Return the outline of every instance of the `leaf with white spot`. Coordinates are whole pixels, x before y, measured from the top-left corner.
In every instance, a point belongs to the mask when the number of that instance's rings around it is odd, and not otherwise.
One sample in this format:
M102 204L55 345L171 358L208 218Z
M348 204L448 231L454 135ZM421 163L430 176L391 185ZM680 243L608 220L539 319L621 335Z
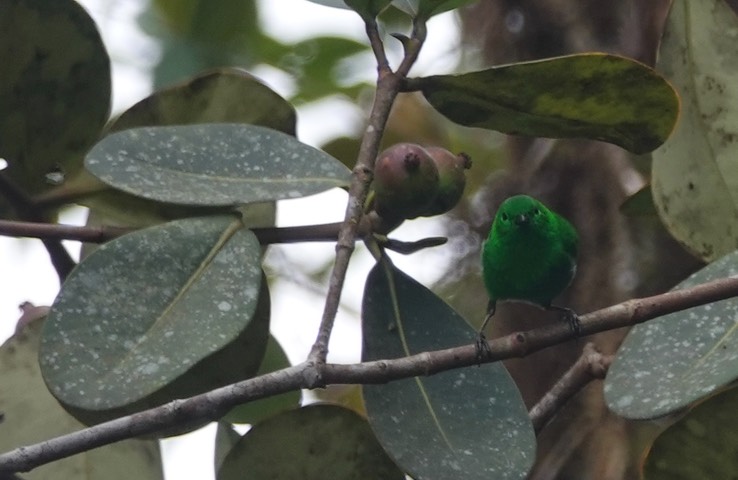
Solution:
M647 480L700 480L735 479L738 471L738 429L732 427L738 424L738 388L733 388L703 401L659 435L650 448L642 465L642 479Z
M0 410L2 417L0 424L0 453L23 446L45 441L52 438L80 430L85 427L63 410L45 385L38 365L38 351L43 320L38 318L24 327L0 346L0 376L2 383L0 390ZM40 466L18 476L0 475L3 479L20 478L27 480L129 480L132 472L136 472L136 478L151 480L164 479L158 442L151 440L140 440L131 439L94 449Z
M128 234L103 245L84 260L69 277L53 305L44 329L40 352L40 363L44 378L53 395L74 415L85 423L94 423L195 394L249 377L257 371L268 341L269 309L268 293L260 264L260 246L255 236L233 216L217 216L176 221Z
M225 457L217 473L217 480L266 479L293 480L364 480L368 479L401 480L405 477L378 443L366 421L353 411L338 406L327 405L312 405L284 412L257 424L236 442Z
M625 417L638 419L659 417L681 409L738 378L738 299L733 298L670 314L634 327L623 342L609 371L604 386L605 398L610 409ZM685 289L714 279L738 275L738 252L733 252L714 262L691 276L673 290Z
M115 133L104 138L88 153L85 163L88 170L104 182L122 191L148 199L178 204L209 206L238 205L307 196L333 188L349 185L350 171L346 166L326 153L302 143L292 136L253 124L207 124L136 128Z
M525 479L535 457L535 438L525 405L513 381L501 363L489 363L477 367L453 370L434 375L391 382L383 385L364 385L363 392L368 418L381 444L400 467L416 480L447 478L463 478L468 480L507 479ZM368 276L364 293L362 313L364 342L362 356L363 361L397 358L432 350L473 343L477 334L462 318L430 290L387 263L376 265Z

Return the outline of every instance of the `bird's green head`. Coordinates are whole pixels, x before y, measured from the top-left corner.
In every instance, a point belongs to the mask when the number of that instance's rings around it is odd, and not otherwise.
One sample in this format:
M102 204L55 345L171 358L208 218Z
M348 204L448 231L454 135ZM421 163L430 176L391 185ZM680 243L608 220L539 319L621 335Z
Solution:
M531 197L526 195L516 195L505 200L500 206L495 217L491 234L496 235L504 235L511 232L520 231L545 229L551 220L551 212L542 203Z

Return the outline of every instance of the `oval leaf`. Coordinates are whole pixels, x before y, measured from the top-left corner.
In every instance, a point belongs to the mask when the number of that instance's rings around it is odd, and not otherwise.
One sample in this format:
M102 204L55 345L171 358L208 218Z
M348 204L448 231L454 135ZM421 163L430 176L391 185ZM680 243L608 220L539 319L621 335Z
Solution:
M664 142L674 127L679 111L679 100L673 88L655 71L636 61L608 54L588 53L508 65L460 75L431 76L412 80L411 85L418 88L436 109L453 121L466 126L485 128L511 134L559 138L581 137L611 142L638 154L652 151Z
M0 64L4 65L0 88L0 157L8 161L8 167L2 172L27 191L33 193L49 188L55 183L46 174L67 175L80 169L84 153L97 138L109 115L111 91L110 61L94 22L82 7L73 0L5 0L0 3L0 24L3 33L0 39Z
M268 298L262 298L265 291L260 264L260 246L254 235L231 215L181 220L125 235L103 245L87 257L70 275L51 309L41 344L40 363L44 378L55 397L85 422L151 406L198 393L253 375L261 361L268 336Z
M199 75L183 83L156 92L131 107L122 114L108 127L108 131L113 132L143 126L163 126L228 122L254 124L280 131L294 136L296 128L296 114L294 108L283 98L256 78L244 71L233 68L223 68Z
M343 164L321 151L304 144L289 135L259 126L240 124L205 124L180 126L136 128L116 133L106 137L88 153L85 166L97 177L116 188L144 198L178 204L213 206L235 205L300 197L347 185L351 173Z
M373 19L385 8L390 4L392 0L344 0L345 3L352 9L358 13L364 19Z
M330 405L313 405L283 413L255 426L230 450L217 474L217 480L243 479L246 471L249 478L262 479L272 478L283 480L323 480L327 479L354 480L374 479L401 480L405 478L381 448L366 421L350 410Z
M392 4L397 8L412 16L416 16L425 19L444 12L455 9L473 2L477 0L393 0Z
M738 378L738 353L735 346L738 342L738 299L730 299L674 313L633 327L621 346L609 370L604 386L605 398L610 409L623 416L637 419L659 417L683 408L696 400L709 394ZM682 289L719 278L738 275L738 252L734 252L700 270L678 285L674 290Z
M0 424L0 453L22 446L44 441L57 436L77 431L84 427L64 410L50 393L43 381L38 362L38 351L43 320L35 320L5 342L0 348L0 378L3 386L0 390L0 410L2 417ZM41 466L22 474L22 479L30 480L67 479L90 480L128 480L134 470L138 478L163 479L159 446L157 441L126 440L122 442L91 450Z
M214 463L215 471L218 471L230 450L237 444L241 437L241 435L234 429L233 425L223 421L219 421L217 424L216 436L215 440Z
M444 478L485 479L524 479L535 460L535 438L528 414L517 388L501 362L471 368L452 370L428 377L400 380L384 385L365 385L363 389L368 418L382 445L401 467L416 480ZM476 338L476 333L459 315L428 289L387 263L376 265L368 276L363 299L363 360L391 359L432 350L472 343Z
M661 46L658 67L674 84L683 100L683 112L674 137L653 154L652 188L654 200L661 218L672 235L689 249L704 260L711 261L738 248L738 165L736 154L738 147L738 51L738 17L723 0L675 0L672 5Z
M735 427L738 423L738 388L734 388L704 401L698 405L677 422L669 427L656 439L649 452L644 464L643 479L648 480L707 480L735 478L738 467L738 431Z

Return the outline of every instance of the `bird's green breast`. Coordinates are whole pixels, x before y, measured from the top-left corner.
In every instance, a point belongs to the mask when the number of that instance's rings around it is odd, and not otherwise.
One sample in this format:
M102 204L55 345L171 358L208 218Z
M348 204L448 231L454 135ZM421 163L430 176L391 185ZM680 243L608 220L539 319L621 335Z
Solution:
M482 257L484 281L491 300L523 300L543 306L549 306L552 299L564 290L572 280L576 266L576 254L577 240L576 233L568 222L554 213L547 211L550 216L544 224L528 223L506 231L493 229L483 248Z

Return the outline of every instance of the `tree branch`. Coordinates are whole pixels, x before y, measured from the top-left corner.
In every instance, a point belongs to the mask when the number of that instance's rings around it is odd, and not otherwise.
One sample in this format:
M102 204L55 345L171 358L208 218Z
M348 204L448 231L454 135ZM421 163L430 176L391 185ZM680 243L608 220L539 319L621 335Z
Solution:
M363 136L349 191L349 198L344 221L338 236L335 261L329 282L329 287L318 333L308 357L308 364L313 367L309 375L312 381L307 385L311 388L325 385L323 371L328 351L328 344L338 309L350 258L353 252L359 223L362 217L364 204L373 175L374 164L379 151L379 146L392 106L407 72L417 57L425 37L425 28L414 27L412 42L406 49L404 58L397 73L392 72L387 62L382 42L375 20L366 21L366 31L378 65L378 77L376 93L370 114L368 124Z
M542 398L531 408L529 415L537 434L571 398L589 383L596 379L604 379L611 363L613 357L603 355L598 351L593 343L587 343L584 347L582 354L578 359L562 376Z
M92 243L103 243L136 230L134 228L110 226L76 226L48 223L0 220L0 236L36 238L50 240L68 240ZM251 229L259 241L263 245L282 243L317 242L336 241L342 224L338 223L286 227L264 227ZM384 247L402 254L410 254L422 249L441 245L447 242L446 237L431 237L409 242L383 237L381 242ZM363 237L373 232L374 228L368 216L363 216L356 230L356 237Z
M250 379L183 400L177 400L155 408L107 422L33 445L22 447L0 455L0 475L30 470L36 467L68 456L125 439L155 432L189 422L215 419L233 406L269 396L314 385L314 366L307 362L302 364ZM581 336L640 323L670 313L738 296L738 278L724 278L679 291L674 291L642 299L635 299L581 316ZM324 364L322 371L325 384L379 384L410 377L430 375L452 369L479 364L476 343L447 349L421 353L397 359L380 360L355 364ZM556 322L547 326L526 332L517 332L488 342L490 353L484 362L526 356L530 353L576 338L566 322Z

